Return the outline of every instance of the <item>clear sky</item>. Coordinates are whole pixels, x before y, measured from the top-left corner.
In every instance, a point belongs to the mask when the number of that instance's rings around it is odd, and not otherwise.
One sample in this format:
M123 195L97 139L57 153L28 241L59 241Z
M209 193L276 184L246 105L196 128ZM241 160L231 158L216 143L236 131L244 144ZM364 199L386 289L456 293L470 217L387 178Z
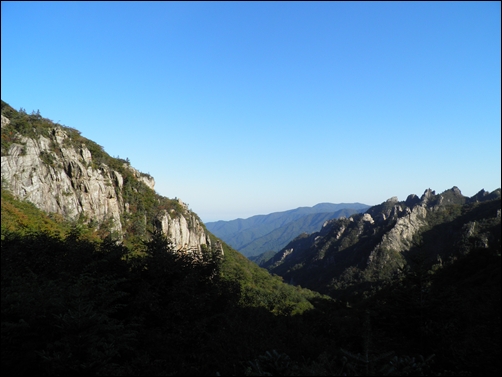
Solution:
M501 2L108 2L1 2L1 98L16 109L39 110L42 116L81 131L82 135L100 144L112 157L129 158L133 167L156 178L156 192L169 198L180 197L205 222L243 218L327 202L359 202L374 206L395 195L402 201L410 194L421 196L428 187L438 193L456 186L468 197L483 189L491 191L501 186Z

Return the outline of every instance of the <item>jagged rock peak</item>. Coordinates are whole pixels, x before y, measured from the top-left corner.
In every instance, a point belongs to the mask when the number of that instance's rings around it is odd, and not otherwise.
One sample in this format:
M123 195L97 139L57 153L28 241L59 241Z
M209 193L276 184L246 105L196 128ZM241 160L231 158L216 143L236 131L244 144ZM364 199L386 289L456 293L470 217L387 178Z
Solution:
M421 202L425 204L426 203L436 195L434 191L429 188L425 190L424 193L420 199Z
M461 196L463 196L460 190L457 186L453 186L450 190L451 191L455 194Z
M475 196L479 196L482 197L488 195L489 193L483 189L482 189L476 194L475 195Z
M411 208L413 207L420 202L420 198L418 198L418 196L414 194L410 194L407 198L405 202L406 206L410 207Z
M499 188L491 192L486 191L483 189L481 190L470 198L467 200L470 202L483 202L483 201L495 199L501 196L501 189Z
M470 201L473 202L478 202L483 201L488 195L489 197L489 192L488 192L483 189L480 190L480 191L470 198Z

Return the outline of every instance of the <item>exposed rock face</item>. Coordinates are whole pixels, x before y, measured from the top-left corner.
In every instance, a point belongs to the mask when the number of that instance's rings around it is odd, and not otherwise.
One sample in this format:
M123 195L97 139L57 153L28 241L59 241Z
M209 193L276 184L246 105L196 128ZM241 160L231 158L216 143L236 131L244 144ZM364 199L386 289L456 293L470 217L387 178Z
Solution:
M174 247L178 250L189 250L191 251L200 250L201 246L199 245L208 245L210 241L197 217L193 214L189 212L185 204L179 201L186 210L187 216L170 216L168 212L165 210L158 220L160 224L162 232L168 236L174 243Z
M482 190L472 198L464 197L456 186L439 194L427 188L420 199L415 195L409 195L405 202L401 202L395 197L369 209L363 214L354 215L347 219L343 218L327 221L318 232L297 237L271 259L262 265L272 273L282 276L285 281L292 281L305 287L335 296L350 284L368 283L377 284L381 281L391 278L408 262L408 257L417 253L423 253L429 261L439 258L448 258L448 252L465 253L473 244L479 247L486 247L497 240L490 235L489 224L500 223L500 188L489 194ZM477 224L484 224L485 229L478 229Z
M366 213L364 215L363 213L362 221L366 221L371 223L372 225L374 222L374 221L370 214Z
M392 250L399 253L409 249L412 245L413 236L418 233L421 228L427 224L426 220L427 212L425 205L415 205L411 211L408 207L404 212L400 207L396 207L396 214L397 218L392 228L382 236L382 241L372 250L368 259L368 264L372 263L376 255L381 255L383 250Z
M121 237L124 232L122 214L130 212L130 204L124 201L124 178L121 173L102 163L97 166L89 149L83 143L79 148L67 142L68 135L63 128L56 126L49 137L40 136L32 138L19 136L15 142L11 144L8 150L1 158L1 169L2 185L11 191L17 198L30 201L45 212L58 213L69 219L77 220L80 216L98 223L109 222L112 230ZM182 213L168 213L164 211L157 220L161 225L161 229L173 242L178 250L201 250L201 245L210 245L209 237L196 215L189 210L186 206L182 206ZM123 167L132 172L135 178L153 191L155 183L153 178L136 170L125 163ZM11 122L2 115L2 128Z
M54 138L50 140L42 136L37 139L21 137L20 142L11 145L7 155L1 157L1 173L3 182L18 198L30 201L38 207L48 212L58 213L70 219L77 219L81 213L99 222L109 219L113 222L113 229L121 234L122 228L120 219L121 207L120 199L115 191L112 177L116 177L117 172L111 172L105 164L98 169L94 169L88 165L91 160L90 152L83 144L79 151L62 145L63 140L67 137L63 130L57 129L54 133ZM60 148L60 155L50 150L50 142L55 142Z
M10 120L2 115L1 116L1 128L2 128L10 123Z
M127 164L122 165L127 169L131 171L137 179L141 181L151 189L154 190L155 182L153 178L154 177L146 176L145 175L140 173L140 172L129 165Z

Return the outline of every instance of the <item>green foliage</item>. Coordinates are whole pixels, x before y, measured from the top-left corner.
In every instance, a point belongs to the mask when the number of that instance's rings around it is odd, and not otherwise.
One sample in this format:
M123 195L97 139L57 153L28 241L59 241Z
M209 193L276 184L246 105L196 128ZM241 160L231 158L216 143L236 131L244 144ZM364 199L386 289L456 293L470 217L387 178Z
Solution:
M2 371L12 375L53 375L74 373L89 375L302 375L454 375L493 374L500 371L500 240L487 238L491 248L479 248L454 260L444 260L432 271L428 266L426 255L417 254L398 282L351 308L312 291L284 284L279 276L272 276L223 243L224 255L207 248L202 256L175 252L168 239L157 231L150 238L137 243L138 250L127 248L109 239L94 240L86 235L86 227L69 224L49 224L62 230L47 233L42 225L17 226L16 212L6 210L9 204L26 217L25 224L36 224L37 208L27 203L13 201L5 191L2 198ZM470 236L476 238L500 224L496 219L488 219ZM353 271L346 276L356 280L358 272ZM434 354L435 358L419 356Z
M222 278L231 281L238 281L240 285L241 295L241 304L246 306L264 308L277 315L293 315L300 314L313 309L312 300L319 299L331 300L330 298L313 291L296 286L284 284L282 278L276 275L271 276L268 271L257 266L242 255L223 243L224 257L221 269Z
M381 336L373 338L378 347L386 348L393 344L399 344L403 353L434 354L437 367L448 375L492 375L500 371L501 362L495 355L500 353L500 310L501 284L500 241L492 247L473 250L468 254L437 264L435 268L430 268L424 254L415 256L413 263L404 271L402 280L379 292L374 298L367 301L364 306L373 310L373 329Z
M149 240L143 241L139 250L131 250L109 239L93 240L84 235L85 227L65 224L59 232L46 233L34 230L19 232L9 231L2 220L2 326L2 370L14 375L27 374L48 375L73 373L90 375L107 374L133 375L142 374L155 375L169 373L188 375L235 369L228 361L250 358L255 347L262 349L278 345L279 334L285 330L275 320L302 313L313 307L302 295L302 289L284 285L277 276L273 287L267 281L268 273L245 259L250 270L247 290L229 275L231 271L220 253L207 248L202 255L185 254L174 251L168 239L158 232L154 232ZM20 202L20 210L37 211L36 207ZM250 296L252 291L264 294L259 298ZM287 297L294 290L297 298ZM254 314L246 310L257 310ZM237 252L228 250L229 255Z
M434 354L426 358L420 355L416 356L395 356L391 358L393 352L388 352L379 356L355 354L341 349L341 356L329 357L323 353L314 361L309 360L297 361L291 359L287 354L273 350L267 351L256 359L248 362L248 366L244 373L245 376L339 376L417 376L444 375L433 371L432 367Z
M348 229L346 241L338 243L336 253L327 243L317 257L352 257L352 265L330 265L339 278L331 281L327 271L305 260L296 262L299 271L309 270L310 282L331 282L331 292L341 292L341 301L301 287L286 284L280 276L270 274L225 244L210 234L212 247L204 247L202 254L176 251L155 222L166 210L172 217L185 211L178 201L161 197L142 183L128 167L128 161L108 156L100 146L82 137L78 131L55 124L36 113L17 112L2 101L2 112L12 123L2 129L2 155L22 135L50 135L55 126L63 128L70 137L64 140L65 147L86 145L93 155L93 169L104 169L103 164L123 174L122 196L131 208L122 219L126 234L122 243L115 240L104 224L96 224L85 218L72 222L41 212L33 204L17 200L2 187L1 260L2 338L1 371L10 375L306 375L498 375L500 371L500 286L500 217L494 217L500 207L500 200L464 204L451 192L444 201L428 219L430 226L423 229L413 241L411 249L399 256L406 261L391 279L386 264L379 264L382 271L370 277L358 260L376 245L368 238L360 238L362 228L347 219L339 222ZM54 158L62 151L54 144L44 159ZM374 236L382 239L384 229ZM392 250L383 250L388 257Z
M246 376L282 376L291 375L296 367L296 365L293 365L292 361L289 356L283 353L280 353L275 350L267 351L264 355L260 355L254 362L249 362L250 366L246 371Z
M41 152L40 159L49 166L54 166L57 157L62 157L62 148L72 148L78 152L84 145L90 152L92 157L89 167L96 170L117 171L123 178L123 185L120 189L116 182L111 182L118 196L122 196L124 203L128 203L129 209L121 218L122 226L125 230L124 239L125 244L132 246L138 238L146 240L154 230L159 216L166 211L172 216L178 216L186 211L177 200L165 198L157 194L136 176L151 178L149 174L137 172L131 168L129 159L113 158L106 153L103 147L81 135L79 131L73 128L61 125L41 116L39 110L29 115L24 111L17 111L2 100L2 114L10 120L9 124L2 128L2 156L7 154L12 143L21 143L22 137L36 139L43 136L51 140L50 145L50 150ZM61 145L54 141L55 130L61 130L66 134ZM200 221L196 214L192 216Z
M122 258L126 250L110 242L94 243L80 238L79 232L75 228L64 239L42 233L32 233L25 235L4 232L2 242L2 369L14 375L23 374L52 375L73 373L84 374L95 374L110 367L111 361L131 346L134 332L130 325L115 318L124 305L120 302L126 295L119 286L124 282L121 277L127 270Z
M262 266L268 261L273 258L276 253L275 251L271 251L271 250L256 256L251 256L247 258L252 261L257 264L257 265Z
M49 152L45 151L41 151L40 154L40 158L43 162L49 166L54 166L55 161L55 157Z
M64 237L70 233L73 229L78 228L80 233L80 238L91 240L98 242L101 240L101 234L97 231L80 220L76 221L68 221L58 214L48 214L40 210L30 202L17 200L8 190L2 187L1 192L1 212L2 220L1 224L2 232L2 241L6 233L13 232L17 234L26 235L39 232L60 237Z
M1 149L2 155L6 154L11 144L20 142L20 136L29 137L33 138L39 135L48 136L54 126L53 122L47 119L42 118L39 111L28 114L23 110L17 111L2 100L1 105L1 113L9 119L10 123L6 125L2 128L2 142Z

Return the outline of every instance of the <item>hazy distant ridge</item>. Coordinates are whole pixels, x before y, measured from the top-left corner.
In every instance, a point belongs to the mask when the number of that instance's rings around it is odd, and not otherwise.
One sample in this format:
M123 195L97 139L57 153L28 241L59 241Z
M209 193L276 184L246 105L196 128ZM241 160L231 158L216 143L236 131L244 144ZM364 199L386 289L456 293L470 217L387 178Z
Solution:
M266 215L257 215L249 218L205 223L208 230L246 256L254 256L270 250L278 251L294 238L304 232L311 233L319 230L323 223L327 220L350 215L357 212L363 212L370 207L360 203L320 203L312 207L302 207L281 212L276 212Z

